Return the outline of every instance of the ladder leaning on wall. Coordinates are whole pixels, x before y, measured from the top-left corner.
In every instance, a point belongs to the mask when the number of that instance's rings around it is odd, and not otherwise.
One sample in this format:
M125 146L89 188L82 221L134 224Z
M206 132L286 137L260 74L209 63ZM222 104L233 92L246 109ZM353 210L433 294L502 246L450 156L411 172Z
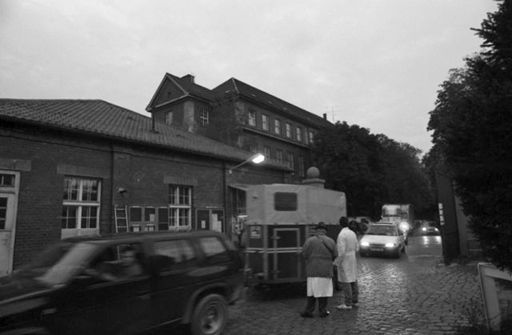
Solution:
M117 206L114 208L115 224L115 232L117 233L128 232L128 224L127 211L127 207L125 206Z

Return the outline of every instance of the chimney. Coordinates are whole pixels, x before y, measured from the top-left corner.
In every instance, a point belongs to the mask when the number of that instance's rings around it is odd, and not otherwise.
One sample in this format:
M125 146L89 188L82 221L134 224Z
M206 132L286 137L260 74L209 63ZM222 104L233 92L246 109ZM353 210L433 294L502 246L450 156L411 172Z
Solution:
M323 113L323 116L324 120L327 120L327 114L325 113Z
M186 79L188 81L192 84L194 84L195 80L195 79L194 75L190 74L188 74L184 76L183 75L182 79Z

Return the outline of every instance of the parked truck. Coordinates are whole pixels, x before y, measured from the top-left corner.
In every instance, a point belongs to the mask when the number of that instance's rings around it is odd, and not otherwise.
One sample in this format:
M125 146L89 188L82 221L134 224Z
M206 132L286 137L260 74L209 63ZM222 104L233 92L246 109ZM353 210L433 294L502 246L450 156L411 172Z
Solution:
M248 186L247 194L247 216L245 220L245 253L247 269L253 284L266 284L289 283L305 281L305 267L303 258L301 254L302 246L307 238L313 233L313 227L321 221L325 223L328 228L327 235L335 240L340 230L339 218L346 215L346 199L344 193L310 185L278 184Z

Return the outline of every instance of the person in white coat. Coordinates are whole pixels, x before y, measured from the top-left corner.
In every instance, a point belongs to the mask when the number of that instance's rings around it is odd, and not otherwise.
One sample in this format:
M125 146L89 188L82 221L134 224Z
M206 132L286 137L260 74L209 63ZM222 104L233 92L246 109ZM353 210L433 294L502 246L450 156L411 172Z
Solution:
M350 309L357 304L358 300L357 267L356 253L359 249L359 246L356 234L348 227L348 221L346 217L341 217L339 222L342 229L341 230L337 238L337 249L338 255L334 262L337 268L338 281L341 283L344 300L340 305L336 306L337 309Z

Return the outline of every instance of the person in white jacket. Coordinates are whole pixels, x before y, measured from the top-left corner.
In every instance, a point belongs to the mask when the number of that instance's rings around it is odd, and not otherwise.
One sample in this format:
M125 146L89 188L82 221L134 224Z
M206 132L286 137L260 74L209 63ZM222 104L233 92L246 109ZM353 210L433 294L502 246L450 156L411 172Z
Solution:
M346 217L341 217L339 222L342 228L337 238L337 247L338 255L334 262L337 268L338 281L341 282L344 300L340 305L336 306L337 309L350 309L357 304L358 300L357 267L356 253L359 249L359 246L356 234L352 230L348 228L348 221Z

